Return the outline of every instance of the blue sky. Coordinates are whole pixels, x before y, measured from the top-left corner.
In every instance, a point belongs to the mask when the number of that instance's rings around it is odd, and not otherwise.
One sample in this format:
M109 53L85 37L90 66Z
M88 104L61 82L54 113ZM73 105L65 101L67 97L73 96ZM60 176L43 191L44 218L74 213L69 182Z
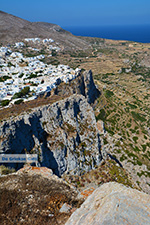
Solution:
M110 25L123 25L146 24L150 24L150 0L97 0L44 0L0 0L0 10L1 10L14 15L30 21L42 21L46 22L55 23L61 26L87 26Z

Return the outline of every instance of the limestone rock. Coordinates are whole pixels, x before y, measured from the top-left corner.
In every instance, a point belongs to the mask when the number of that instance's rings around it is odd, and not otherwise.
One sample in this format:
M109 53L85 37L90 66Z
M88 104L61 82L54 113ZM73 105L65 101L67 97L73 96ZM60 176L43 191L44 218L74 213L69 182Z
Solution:
M93 192L81 206L81 207L74 212L67 222L66 225L105 225L115 225L113 224L123 225L121 224L128 225L126 224L146 225L150 224L150 197L149 195L134 189L128 188L123 185L114 182L110 182L105 184L98 188Z
M31 153L38 154L40 167L41 166L47 167L53 170L54 174L61 176L64 172L68 172L72 174L77 174L79 175L83 172L95 168L96 165L100 164L102 158L100 149L101 147L100 136L99 136L94 113L92 108L84 96L75 94L65 99L46 106L36 108L30 113L26 113L15 118L2 122L0 128L0 152L12 154ZM21 164L7 165L8 166L12 166L18 169L23 166Z
M87 99L88 103L94 103L94 102L96 99L100 94L100 93L96 87L94 83L93 76L92 77L92 72L91 70L87 72L86 70L83 74L83 78L85 87L85 96Z
M66 203L64 203L60 209L59 212L62 213L66 213L70 212L70 211L72 207Z
M61 95L61 96L65 94L66 95L71 95L77 93L75 94L80 94L86 97L87 100L89 104L93 104L98 97L99 97L101 93L100 92L96 87L93 79L92 72L91 70L87 71L82 72L84 73L79 72L77 78L71 81L70 81L69 85L67 84L62 83L61 85L58 85L54 93L54 94Z

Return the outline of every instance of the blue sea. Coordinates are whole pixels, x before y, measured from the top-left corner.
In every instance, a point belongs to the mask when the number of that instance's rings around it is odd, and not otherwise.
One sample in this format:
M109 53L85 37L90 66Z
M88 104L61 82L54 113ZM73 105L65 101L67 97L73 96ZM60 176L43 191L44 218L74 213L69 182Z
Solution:
M80 27L75 26L63 27L65 30L69 31L73 34L79 36L83 36L96 37L109 39L118 40L125 40L138 42L145 43L150 43L150 25L132 25L128 26L98 26Z

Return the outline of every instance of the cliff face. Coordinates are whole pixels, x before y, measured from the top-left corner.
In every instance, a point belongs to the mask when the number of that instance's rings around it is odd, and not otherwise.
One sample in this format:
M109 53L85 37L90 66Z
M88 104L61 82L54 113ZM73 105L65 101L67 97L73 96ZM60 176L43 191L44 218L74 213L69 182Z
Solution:
M100 149L101 145L93 109L87 101L92 102L94 99L93 94L94 92L86 94L89 90L88 86L92 88L91 79L91 73L87 79L91 82L84 83L87 87L83 90L87 100L83 95L75 94L65 99L52 104L34 109L31 113L27 113L6 121L1 124L0 129L0 153L10 153L19 154L27 152L30 153L37 153L39 157L39 165L51 168L55 174L59 176L66 172L73 174L80 174L84 171L88 171L93 168L101 162L101 154ZM22 166L19 164L12 165L17 169Z

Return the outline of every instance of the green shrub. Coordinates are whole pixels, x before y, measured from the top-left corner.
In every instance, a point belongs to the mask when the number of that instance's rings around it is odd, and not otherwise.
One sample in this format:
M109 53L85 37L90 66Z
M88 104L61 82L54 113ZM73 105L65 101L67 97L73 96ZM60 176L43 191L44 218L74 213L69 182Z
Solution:
M135 143L137 143L138 137L134 136L133 139Z
M37 76L37 74L31 73L27 79L30 79L38 77Z
M22 78L24 74L24 73L22 73L17 77Z
M143 149L144 153L145 152L147 145L141 145Z
M131 123L127 123L126 125L129 129L131 127Z
M121 163L122 162L128 158L124 155L123 154L120 158Z
M81 68L81 73L82 73L86 70L84 68Z
M28 87L23 88L20 92L14 94L13 99L19 98L23 97L29 93L30 89L30 87L26 86Z
M15 100L14 104L18 104L17 105L23 102L23 99L20 99L16 101Z
M3 106L3 107L8 105L10 101L11 100L2 100L1 102L1 106Z
M112 135L114 135L114 132L112 130L105 128L106 131Z
M114 94L112 91L108 90L107 89L104 93L105 97L108 98L112 97Z
M128 114L129 110L129 107L125 107L125 110Z
M129 152L127 153L129 157L133 157L134 161L137 157L137 156L131 152Z
M105 115L105 110L103 109L101 109L99 114L98 115L97 117L96 115L96 121L101 120L105 121L106 116Z
M53 49L52 52L52 56L56 56L57 54L56 50Z
M15 169L6 167L3 165L1 165L0 168L0 173L3 175L7 175L7 174L15 172Z
M140 150L136 145L135 148L133 148L135 152L140 152Z
M131 113L134 119L136 120L140 120L141 122L145 122L146 120L143 115L140 114L133 111Z
M106 138L104 138L104 145L107 144L108 144L108 142Z
M147 139L147 136L145 135L144 134L144 139L148 140Z
M138 160L137 159L137 164L140 166L142 166L142 162Z
M133 104L129 103L127 104L129 105L131 109L133 109L137 108L137 106Z
M14 65L9 61L7 65L9 67L14 66Z
M9 76L3 76L1 77L0 78L0 82L3 82L7 80L7 79L11 79L11 77Z
M129 130L133 133L136 133L136 130L132 129Z

